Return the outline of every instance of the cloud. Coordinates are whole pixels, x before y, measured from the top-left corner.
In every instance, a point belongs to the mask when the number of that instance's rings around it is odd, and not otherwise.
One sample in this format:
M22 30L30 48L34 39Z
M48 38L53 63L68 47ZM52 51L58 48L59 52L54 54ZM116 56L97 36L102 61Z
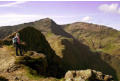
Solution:
M57 16L52 15L48 15L34 14L33 15L27 14L18 14L10 13L8 14L0 14L0 26L4 26L13 25L17 25L18 24L30 22L38 20L49 17L50 18L54 20L60 21L59 20L62 22L61 19L65 19L72 18L72 16L59 16L55 15Z
M16 1L16 2L4 4L0 5L0 7L11 7L21 4L28 2L26 1Z
M120 11L119 4L103 4L98 7L100 11L101 11L109 13L119 13L120 15Z
M0 19L1 23L0 21L0 26L14 25L15 25L27 22L29 22L37 20L41 17L43 16L38 15L40 16L36 15L31 15L17 14L2 14L0 15Z
M21 18L28 17L37 17L37 15L31 15L19 14L14 14L10 13L12 14L2 14L1 13L0 18L10 18L17 17Z
M120 15L120 9L119 7L118 12Z
M88 22L92 20L92 17L88 16L86 16L82 18L83 23L84 22Z

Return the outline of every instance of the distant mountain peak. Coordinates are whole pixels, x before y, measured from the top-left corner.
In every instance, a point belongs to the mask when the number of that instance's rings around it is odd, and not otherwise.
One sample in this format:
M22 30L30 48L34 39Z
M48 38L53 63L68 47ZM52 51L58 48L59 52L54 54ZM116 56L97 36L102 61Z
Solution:
M45 20L53 21L53 20L47 17L47 18L42 19Z
M56 24L55 21L51 20L53 19L47 18L43 18L45 19L41 19L35 22L46 22L54 24Z

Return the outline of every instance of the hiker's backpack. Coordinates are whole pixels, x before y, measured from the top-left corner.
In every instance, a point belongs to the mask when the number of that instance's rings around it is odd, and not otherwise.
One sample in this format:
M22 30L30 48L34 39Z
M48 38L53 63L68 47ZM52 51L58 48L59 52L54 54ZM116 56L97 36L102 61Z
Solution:
M17 37L14 37L13 40L13 44L16 44L18 41Z

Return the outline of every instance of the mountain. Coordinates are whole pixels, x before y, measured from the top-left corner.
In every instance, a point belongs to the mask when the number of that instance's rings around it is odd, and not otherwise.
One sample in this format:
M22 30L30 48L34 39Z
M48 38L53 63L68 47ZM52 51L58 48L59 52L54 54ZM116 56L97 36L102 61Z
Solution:
M41 42L42 43L38 44L39 40L39 35L38 35L35 33L35 38L33 35L34 35L31 28L28 28L27 29L27 30L22 32L23 40L24 41L28 42L28 50L32 49L33 51L42 51L42 52L47 54L50 56L52 54L60 61L57 61L57 65L59 62L62 68L66 72L71 69L71 70L88 69L88 68L97 70L103 72L103 73L112 75L116 80L116 81L120 80L120 56L119 46L120 42L119 40L120 34L117 30L104 26L93 24L81 22L71 23L73 24L59 25L57 24L52 20L48 18L46 18L38 21L27 23L22 24L14 26L0 28L0 38L3 39L4 43L4 44L8 44L12 43L8 41L11 39L7 39L14 33L12 32L24 30L24 28L28 27L32 27L36 29L35 32L38 30L42 32L44 35L48 43L47 47L43 47L47 45L46 44ZM49 48L49 50L53 50L54 53L48 53L49 51L46 49L45 48ZM23 34L28 30L30 29L29 34L27 34ZM32 37L30 39L29 35L30 34ZM30 43L27 41L29 38ZM51 59L51 57L49 57L47 58ZM32 34L30 33L31 32L32 32ZM43 48L40 50L39 49ZM45 50L44 52L43 49Z

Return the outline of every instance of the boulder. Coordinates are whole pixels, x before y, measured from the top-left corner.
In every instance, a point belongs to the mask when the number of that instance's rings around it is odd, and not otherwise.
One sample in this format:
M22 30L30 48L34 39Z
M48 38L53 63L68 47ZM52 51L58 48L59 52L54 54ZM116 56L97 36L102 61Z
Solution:
M89 69L85 70L79 70L73 71L75 70L71 71L68 71L65 75L65 81L88 81L86 80L91 81L114 81L112 76L110 75L106 75L101 72Z
M76 75L76 72L74 71L68 71L65 76L65 79L67 79L67 81L71 81Z

